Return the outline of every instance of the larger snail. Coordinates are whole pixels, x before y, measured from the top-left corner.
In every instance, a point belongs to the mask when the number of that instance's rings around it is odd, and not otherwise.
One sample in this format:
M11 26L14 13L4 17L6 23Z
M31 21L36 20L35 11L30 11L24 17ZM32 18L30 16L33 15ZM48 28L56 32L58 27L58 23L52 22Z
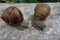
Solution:
M23 21L23 17L22 13L17 7L11 6L9 7L5 10L1 16L2 19L6 22L10 24L19 24Z
M38 17L42 20L46 19L46 18L50 13L50 9L51 9L49 5L45 4L37 4L34 10L34 16Z
M32 26L36 27L35 28L43 30L44 27L45 29L46 25L45 26L44 21L50 13L50 6L46 4L37 4L35 8L34 9L34 15L32 23Z

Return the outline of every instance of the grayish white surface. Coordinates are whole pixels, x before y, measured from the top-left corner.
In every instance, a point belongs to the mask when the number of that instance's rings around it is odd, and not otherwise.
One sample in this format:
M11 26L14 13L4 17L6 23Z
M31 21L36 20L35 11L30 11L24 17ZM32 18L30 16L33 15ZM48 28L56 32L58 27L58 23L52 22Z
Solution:
M34 7L36 6L36 3L18 3L20 4L16 3L14 4L10 3L12 4L4 3L0 3L0 14L2 14L7 7L11 6L15 6L19 8L22 12L24 16L24 19L28 21L29 21L29 24L27 29L21 30L16 29L18 28L12 27L10 26L6 23L0 18L0 40L60 40L60 3L47 3L51 8L51 13L50 14L44 22L45 22L46 26L47 27L43 30L45 31L38 30L31 26L31 20L27 20L28 19L32 16L30 15L33 15L34 11Z

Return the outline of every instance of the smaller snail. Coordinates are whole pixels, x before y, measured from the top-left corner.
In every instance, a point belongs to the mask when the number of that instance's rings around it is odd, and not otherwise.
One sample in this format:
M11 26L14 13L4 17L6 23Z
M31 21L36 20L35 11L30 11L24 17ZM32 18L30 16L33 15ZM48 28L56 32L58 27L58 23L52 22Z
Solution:
M37 4L35 8L34 9L34 16L32 22L32 26L36 27L35 28L43 30L43 28L47 27L46 26L44 23L44 21L46 18L50 13L50 6L46 4Z
M20 24L23 20L23 15L21 11L16 7L12 6L11 6L7 8L1 16L2 19L6 22L10 24Z
M50 9L51 9L49 5L45 4L37 4L34 10L34 16L38 17L42 20L46 19L46 18L50 13Z

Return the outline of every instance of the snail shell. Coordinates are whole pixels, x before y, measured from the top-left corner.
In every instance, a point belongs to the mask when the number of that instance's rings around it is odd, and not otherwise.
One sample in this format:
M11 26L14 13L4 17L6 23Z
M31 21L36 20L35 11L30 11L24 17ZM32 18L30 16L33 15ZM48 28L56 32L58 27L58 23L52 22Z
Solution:
M23 20L23 16L20 10L17 8L13 6L11 6L7 8L1 16L2 19L6 22L12 24L18 24L22 22Z
M50 13L50 6L46 4L37 4L34 10L34 16L38 17L42 20L46 19L46 18Z

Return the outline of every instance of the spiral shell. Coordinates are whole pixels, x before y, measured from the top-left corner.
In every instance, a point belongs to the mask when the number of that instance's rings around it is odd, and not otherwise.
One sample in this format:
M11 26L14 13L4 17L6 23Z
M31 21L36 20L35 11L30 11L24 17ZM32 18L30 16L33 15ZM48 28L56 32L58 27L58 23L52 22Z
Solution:
M23 16L20 10L17 8L13 6L11 6L7 8L1 16L2 19L6 22L12 24L17 24L22 22L23 20Z
M34 16L38 17L42 20L46 19L46 18L50 13L50 9L51 9L49 5L45 4L37 4L34 10Z

